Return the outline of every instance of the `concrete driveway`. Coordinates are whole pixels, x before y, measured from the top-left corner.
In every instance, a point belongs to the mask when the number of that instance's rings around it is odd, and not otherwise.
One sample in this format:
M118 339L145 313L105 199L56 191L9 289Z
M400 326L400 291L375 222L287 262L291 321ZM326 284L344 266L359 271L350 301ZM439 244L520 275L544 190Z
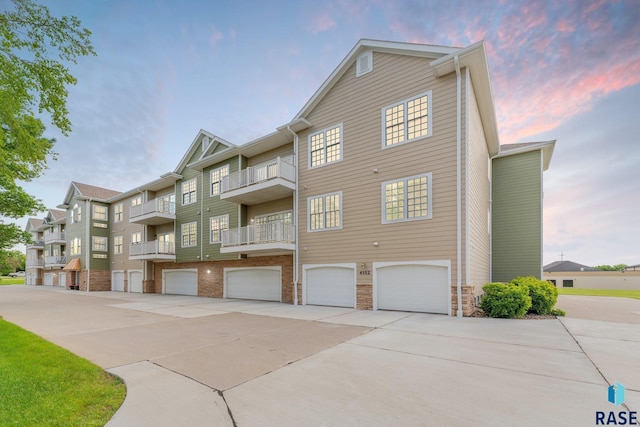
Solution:
M42 287L0 286L0 316L93 361L126 381L128 391L125 403L108 425L168 425L309 426L322 425L494 426L505 425L595 425L595 411L640 410L640 324L570 318L558 320L508 320L469 318L381 311L367 312L343 308L286 305L278 303L147 294L143 295L109 292L88 294ZM607 386L616 381L626 386L626 406L616 407L607 401Z

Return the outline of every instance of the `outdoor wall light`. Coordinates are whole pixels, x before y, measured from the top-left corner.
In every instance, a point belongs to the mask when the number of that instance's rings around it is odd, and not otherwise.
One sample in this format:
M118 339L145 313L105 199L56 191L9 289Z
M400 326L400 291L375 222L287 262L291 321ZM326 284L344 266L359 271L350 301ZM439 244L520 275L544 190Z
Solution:
M195 257L198 259L200 259L200 256L198 255Z
M210 268L209 270L208 268L207 273L210 274L211 272Z
M379 243L380 242L377 241L373 242L373 246L376 247L380 246L379 245Z
M373 171L374 174L378 173L378 168L374 168Z

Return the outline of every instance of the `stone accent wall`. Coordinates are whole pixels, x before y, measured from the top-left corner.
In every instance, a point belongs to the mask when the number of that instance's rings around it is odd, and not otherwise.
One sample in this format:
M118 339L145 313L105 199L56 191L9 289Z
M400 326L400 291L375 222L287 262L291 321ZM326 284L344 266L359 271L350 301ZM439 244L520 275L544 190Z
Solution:
M155 293L155 280L143 280L143 293Z
M373 295L372 284L357 284L356 289L356 305L357 309L362 310L372 310L373 302Z
M474 290L475 286L462 286L462 306L463 316L469 316L473 313L475 306ZM452 316L455 316L458 308L457 303L457 291L456 286L451 286L451 294Z
M218 298L223 298L224 290L224 268L231 268L259 267L278 266L282 267L282 302L293 303L293 255L277 256L253 257L244 259L217 261L206 261L179 263L156 263L154 266L154 280L145 282L145 292L147 292L147 286L149 286L150 292L158 293L162 293L162 272L165 270L178 269L197 269L198 273L198 296Z

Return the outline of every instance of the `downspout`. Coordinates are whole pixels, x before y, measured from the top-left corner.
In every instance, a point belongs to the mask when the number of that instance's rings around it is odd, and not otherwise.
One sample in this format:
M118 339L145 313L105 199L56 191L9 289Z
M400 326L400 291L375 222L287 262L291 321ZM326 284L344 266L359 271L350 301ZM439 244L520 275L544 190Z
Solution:
M299 273L298 268L299 233L298 208L298 182L299 178L298 155L298 149L299 139L297 134L291 129L290 125L287 125L287 129L294 137L294 156L295 178L294 205L293 213L294 219L294 252L293 256L294 270L294 305L298 305L298 277Z
M86 292L90 292L90 276L91 266L90 261L91 263L90 251L91 246L90 225L91 213L90 206L91 198L86 200L86 211L85 215L86 227L86 234L87 238L86 247L85 260L87 271L87 276L86 283L87 285Z
M141 261L143 269L143 280L142 293L144 293L144 281L148 281L148 274L147 265L148 261L145 260ZM135 189L141 194L142 198L142 206L148 201L148 192L146 189L144 192L139 188ZM148 236L147 224L143 224L143 229L142 244L145 244L147 242ZM130 287L131 287L130 280L130 272L127 278L127 292L129 293L131 292Z
M468 285L471 283L470 272L470 228L470 210L469 206L470 192L470 176L469 172L471 155L470 155L469 132L469 98L468 93L470 85L469 82L469 69L468 66L465 70L465 98L464 102L465 114L465 122L464 126L465 130L465 136L464 140L465 148L465 220L464 224L465 228L465 253L464 257L465 267L465 284Z
M462 308L462 226L461 222L462 218L461 193L461 75L458 55L454 56L454 62L456 73L457 92L456 109L456 137L457 159L456 165L457 187L457 210L456 214L457 220L457 272L456 276L457 280L456 286L457 300L457 317L462 317L463 313Z

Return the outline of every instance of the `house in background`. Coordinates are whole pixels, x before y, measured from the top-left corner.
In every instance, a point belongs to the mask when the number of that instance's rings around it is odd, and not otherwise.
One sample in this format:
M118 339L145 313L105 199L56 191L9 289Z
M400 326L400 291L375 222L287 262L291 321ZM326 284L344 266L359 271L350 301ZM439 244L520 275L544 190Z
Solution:
M33 218L29 218L25 227L25 231L31 234L32 243L26 244L25 277L25 284L30 285L42 285L44 275L43 271L44 265L44 248L43 219Z
M542 172L548 168L555 141L505 145L499 143L485 47L481 42L462 49L361 39L293 119L271 133L239 147L205 130L198 132L174 170L147 184L131 183L130 191L118 192L73 182L61 207L66 209L66 269L77 268L81 289L163 293L268 300L293 303L469 315L484 283L525 275L542 276Z
M557 287L562 288L599 289L640 290L640 269L633 268L635 266L628 267L620 271L606 271L596 270L595 268L570 261L555 261L544 266L543 279L549 281Z

